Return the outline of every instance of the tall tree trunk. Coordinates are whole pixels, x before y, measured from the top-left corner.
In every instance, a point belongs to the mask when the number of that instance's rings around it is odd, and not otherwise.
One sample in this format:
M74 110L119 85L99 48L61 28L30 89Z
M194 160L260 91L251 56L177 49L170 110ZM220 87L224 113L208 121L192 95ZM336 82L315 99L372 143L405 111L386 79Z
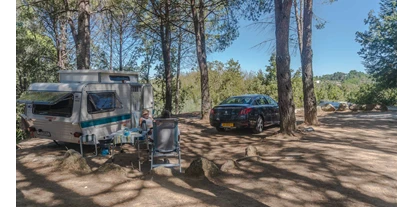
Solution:
M304 101L305 123L307 124L314 125L318 125L317 112L317 107L314 89L313 75L312 62L313 53L311 45L312 41L312 18L313 12L312 10L313 0L305 0L304 10L303 27L304 31L303 32L303 50L301 55L302 69L302 76L304 97Z
M179 110L179 92L180 92L179 88L180 66L181 62L182 38L182 33L181 28L179 28L178 39L178 47L177 64L177 68L176 85L175 103L175 114L178 114Z
M113 28L112 30L113 24L113 17L111 13L110 33L110 44L109 42L110 46L109 44L110 48L110 59L109 64L110 64L109 66L110 70L113 70L113 47L112 49L113 45Z
M52 23L53 31L54 35L55 43L56 41L55 49L57 53L57 66L60 68L58 69L62 69L62 57L61 44L60 31L60 27L59 22L60 24L59 18L53 18L51 19Z
M169 15L170 4L170 0L166 0L165 3L165 12L164 16L165 18L161 20L161 26L160 24L161 34L161 39L163 58L164 62L165 74L164 72L166 86L165 95L165 100L166 100L164 109L170 111L171 113L172 109L172 84L171 63L171 58L170 54L171 52L170 48L171 44L171 31Z
M79 4L78 27L78 36L76 45L77 61L77 66L79 70L86 69L90 69L90 40L91 42L90 35L90 4L89 0L79 0Z
M297 27L298 43L299 50L300 54L302 54L303 42L303 11L302 13L303 7L303 1L305 0L299 0L300 2L299 1L300 5L299 9L298 7L297 0L295 0L293 1L295 12L295 18Z
M289 34L290 12L292 4L292 0L275 0L274 3L275 3L276 41L276 58L277 72L278 92L281 122L280 123L280 133L293 134L296 129L295 104L294 106L292 87L291 80L290 66L289 43Z
M146 68L147 66L146 80L148 84L150 83L150 79L149 76L150 72L151 64L155 55L156 50L156 46L154 45L152 50L151 57L150 57L148 62L147 63Z
M68 63L68 58L66 49L67 39L67 33L66 29L67 23L67 18L65 17L60 17L59 22L59 27L60 25L59 31L60 29L59 38L60 45L59 50L59 67L64 70L65 70Z
M123 44L122 40L123 42L123 38L122 33L123 33L122 28L122 23L120 26L119 35L120 39L119 37L119 70L122 71L123 71L123 65L122 56Z
M208 76L207 59L206 55L205 36L204 5L203 0L199 0L199 4L196 8L195 0L191 0L191 7L195 34L196 38L196 49L201 79L201 94L202 98L201 103L201 119L209 119L209 111L211 108L210 96L209 91L209 81ZM197 10L198 7L198 12Z

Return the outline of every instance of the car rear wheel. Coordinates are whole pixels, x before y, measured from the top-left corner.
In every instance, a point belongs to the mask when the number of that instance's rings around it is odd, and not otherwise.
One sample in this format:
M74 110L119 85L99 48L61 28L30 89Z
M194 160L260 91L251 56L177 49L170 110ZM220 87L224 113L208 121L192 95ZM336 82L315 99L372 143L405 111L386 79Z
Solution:
M216 130L219 132L224 132L226 130L224 128L216 127Z
M264 123L263 125L263 120L261 116L260 115L256 121L256 125L254 129L253 130L254 133L261 133L263 131Z

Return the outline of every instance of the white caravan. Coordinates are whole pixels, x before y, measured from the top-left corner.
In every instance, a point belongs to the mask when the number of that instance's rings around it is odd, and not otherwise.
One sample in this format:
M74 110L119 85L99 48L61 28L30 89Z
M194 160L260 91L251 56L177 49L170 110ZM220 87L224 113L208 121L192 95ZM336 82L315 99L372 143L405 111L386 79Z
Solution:
M73 143L79 143L79 137L83 135L95 135L98 140L103 139L110 134L126 127L131 128L137 126L138 120L143 109L148 109L152 114L153 108L153 92L151 84L142 84L138 83L138 74L135 72L128 72L97 70L77 70L73 71L58 71L60 83L34 83L30 85L28 91L24 94L17 101L25 104L25 110L21 117L22 124L30 133L32 137L44 138L54 140ZM90 142L84 144L95 144Z

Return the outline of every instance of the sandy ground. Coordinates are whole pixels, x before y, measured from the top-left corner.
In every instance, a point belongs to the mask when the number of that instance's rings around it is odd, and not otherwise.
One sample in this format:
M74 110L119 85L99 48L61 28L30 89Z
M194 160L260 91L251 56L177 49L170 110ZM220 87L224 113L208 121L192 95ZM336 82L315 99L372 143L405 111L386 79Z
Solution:
M134 147L130 145L122 145L124 153L115 153L113 162L121 166L128 172L126 176L115 173L96 173L100 165L111 161L108 156L104 157L100 156L86 159L94 172L86 174L77 174L55 167L56 159L63 157L67 147L79 151L79 145L63 143L58 147L53 141L40 139L29 139L20 143L21 149L16 150L16 206L23 206L243 206L397 206L397 111L392 112L343 112L325 113L319 117L321 125L313 127L314 132L297 133L293 138L275 134L279 127L268 127L261 135L252 135L249 130L233 131L219 133L207 123L196 119L180 118L181 139L183 170L187 168L191 161L199 157L204 157L214 162L220 167L226 160L242 158L248 145L254 145L263 157L278 157L274 160L244 160L239 162L240 167L210 179L199 179L191 178L179 173L177 168L173 169L174 176L165 177L149 174L149 163L144 163L142 173L137 170L137 155ZM299 129L303 118L297 115ZM88 147L89 156L94 149ZM170 158L171 163L177 161Z

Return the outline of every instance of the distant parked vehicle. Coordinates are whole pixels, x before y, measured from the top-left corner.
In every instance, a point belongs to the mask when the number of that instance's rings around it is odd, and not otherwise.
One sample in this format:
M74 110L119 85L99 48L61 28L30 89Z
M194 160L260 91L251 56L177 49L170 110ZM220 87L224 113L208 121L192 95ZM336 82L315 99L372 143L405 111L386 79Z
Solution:
M320 101L319 106L322 106L320 107L327 105L325 104L330 104L337 110L338 110L340 103L341 102L329 101Z
M248 95L234 96L225 100L217 106L210 110L210 125L214 127L219 131L225 131L225 129L238 128L251 128L254 133L261 133L264 127L269 125L280 124L280 116L278 103L267 95L257 94L246 94Z

